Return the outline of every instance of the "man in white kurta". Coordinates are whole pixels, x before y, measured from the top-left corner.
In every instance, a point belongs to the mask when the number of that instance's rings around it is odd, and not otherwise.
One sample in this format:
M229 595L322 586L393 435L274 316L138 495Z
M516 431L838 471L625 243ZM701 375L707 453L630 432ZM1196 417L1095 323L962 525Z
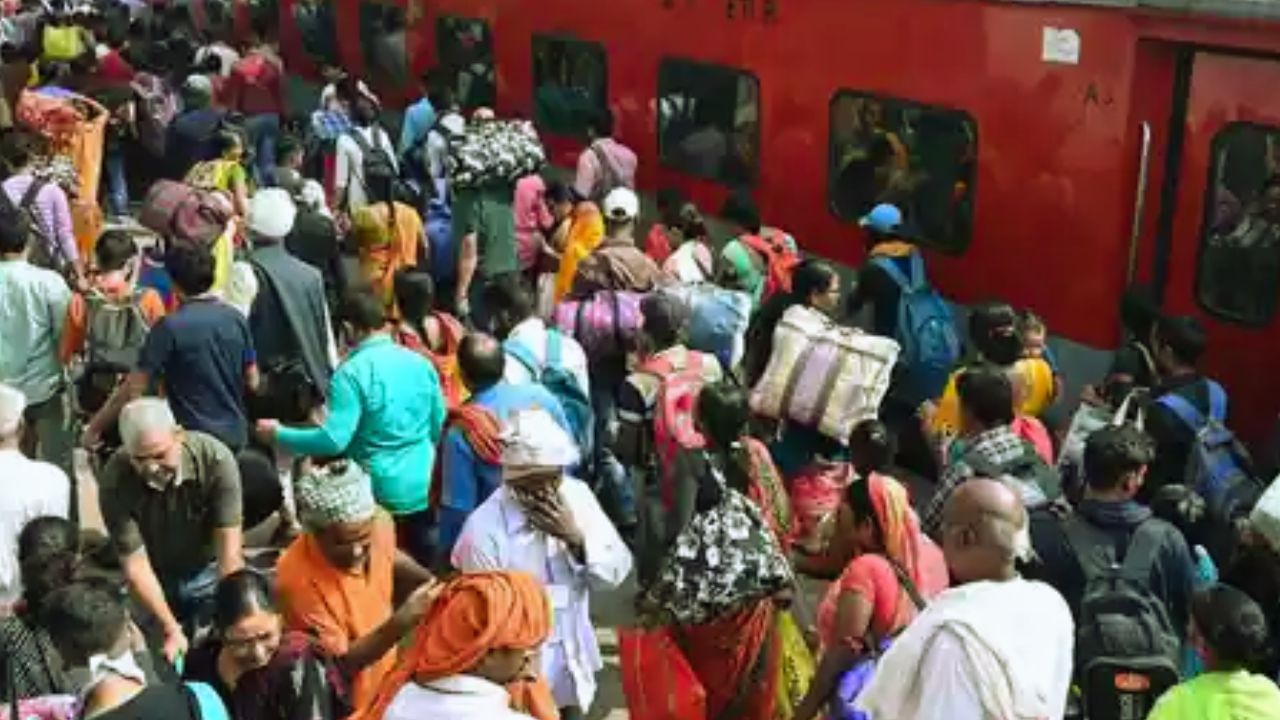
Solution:
M492 570L524 570L544 583L553 609L552 632L542 650L542 671L564 716L573 717L588 712L596 691L595 674L604 666L589 612L590 588L616 588L625 580L632 567L632 556L587 484L565 474L565 468L575 465L579 455L571 437L543 409L518 412L504 429L503 484L468 519L453 552L453 565L463 571Z

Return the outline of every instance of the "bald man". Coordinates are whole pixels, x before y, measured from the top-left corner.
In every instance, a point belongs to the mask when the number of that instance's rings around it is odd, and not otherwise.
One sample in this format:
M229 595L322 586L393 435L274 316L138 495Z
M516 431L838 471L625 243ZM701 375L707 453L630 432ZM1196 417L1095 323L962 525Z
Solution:
M466 519L502 482L500 465L495 454L500 449L487 438L518 409L543 408L567 431L573 432L568 419L557 397L539 383L512 384L504 379L506 357L501 344L494 337L481 333L473 333L463 338L459 346L458 359L461 377L471 395L469 401L449 418L441 449L442 481L437 561L446 563Z
M1015 570L1015 560L1029 552L1028 516L1017 493L1001 482L977 478L957 487L942 512L941 536L954 587L938 596L913 622L882 659L877 675L857 704L874 720L1036 720L1063 717L1071 679L1074 629L1071 613L1062 597L1048 585L1022 579Z

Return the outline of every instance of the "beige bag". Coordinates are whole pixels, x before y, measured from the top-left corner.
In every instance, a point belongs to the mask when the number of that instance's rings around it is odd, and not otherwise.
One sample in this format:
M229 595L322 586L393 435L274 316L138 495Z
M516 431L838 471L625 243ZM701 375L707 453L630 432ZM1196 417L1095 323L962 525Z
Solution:
M794 306L785 312L774 333L772 354L764 373L751 394L750 407L757 414L814 428L831 438L845 444L858 422L878 416L880 404L888 390L892 371L900 352L899 345L893 339L871 335L837 325L816 311L803 306Z

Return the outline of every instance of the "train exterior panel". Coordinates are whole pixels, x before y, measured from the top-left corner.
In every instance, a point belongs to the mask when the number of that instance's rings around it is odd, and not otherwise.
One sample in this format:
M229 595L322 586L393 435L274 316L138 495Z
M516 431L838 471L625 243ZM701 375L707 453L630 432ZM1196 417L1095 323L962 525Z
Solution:
M1201 317L1211 336L1205 370L1225 383L1233 396L1233 423L1255 439L1273 423L1280 376L1270 371L1280 357L1275 315L1280 283L1280 238L1247 226L1264 203L1266 178L1280 166L1280 29L1267 3L1223 1L1176 12L1149 7L958 0L345 0L279 0L267 6L240 1L239 26L254 12L277 15L286 62L306 74L316 73L312 15L331 12L336 60L367 77L389 38L403 37L402 75L395 83L378 74L382 95L402 104L415 94L413 78L428 67L445 67L471 79L466 92L506 113L539 118L556 163L571 166L583 146L579 126L566 133L542 123L549 82L597 96L617 115L617 137L638 151L642 188L680 187L707 209L716 209L732 187L749 187L767 222L791 230L805 249L851 265L862 261L866 245L855 215L878 195L902 197L921 229L932 277L947 296L963 304L999 297L1042 314L1055 335L1095 351L1115 347L1122 337L1117 315L1120 294L1132 279L1162 290L1166 309ZM388 32L368 31L379 12L400 13ZM704 102L701 91L731 95L736 102Z

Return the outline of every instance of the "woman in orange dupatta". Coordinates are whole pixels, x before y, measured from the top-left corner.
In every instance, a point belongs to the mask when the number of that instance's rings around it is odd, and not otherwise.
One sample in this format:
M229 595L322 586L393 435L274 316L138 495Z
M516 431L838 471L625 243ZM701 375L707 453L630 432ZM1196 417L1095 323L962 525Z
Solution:
M369 187L368 191L370 203L353 212L351 221L362 274L382 303L390 319L400 318L394 292L394 277L400 270L418 265L420 253L424 243L424 227L419 213L411 206L392 200L392 187Z
M560 264L555 278L554 293L555 302L560 302L570 291L580 261L588 256L597 248L604 238L604 226L603 217L596 203L575 198L573 189L561 183L552 183L547 190L546 199L557 224L551 235L550 243L553 249L560 253Z
M455 720L508 720L531 717L541 720L555 720L559 715L547 684L533 676L538 650L550 632L551 608L545 590L535 578L519 571L465 573L446 583L417 629L413 642L393 672L382 681L374 701L351 720L417 720L421 718L451 718Z
M813 684L795 712L795 720L811 720L827 704L842 673L852 667L859 657L872 649L870 645L892 636L903 629L918 613L912 594L929 599L948 587L946 564L939 548L921 532L918 518L911 506L907 490L896 479L876 472L854 480L849 486L837 519L837 531L851 540L854 556L837 580L831 584L819 608L818 623L822 656ZM910 590L901 579L909 580Z

